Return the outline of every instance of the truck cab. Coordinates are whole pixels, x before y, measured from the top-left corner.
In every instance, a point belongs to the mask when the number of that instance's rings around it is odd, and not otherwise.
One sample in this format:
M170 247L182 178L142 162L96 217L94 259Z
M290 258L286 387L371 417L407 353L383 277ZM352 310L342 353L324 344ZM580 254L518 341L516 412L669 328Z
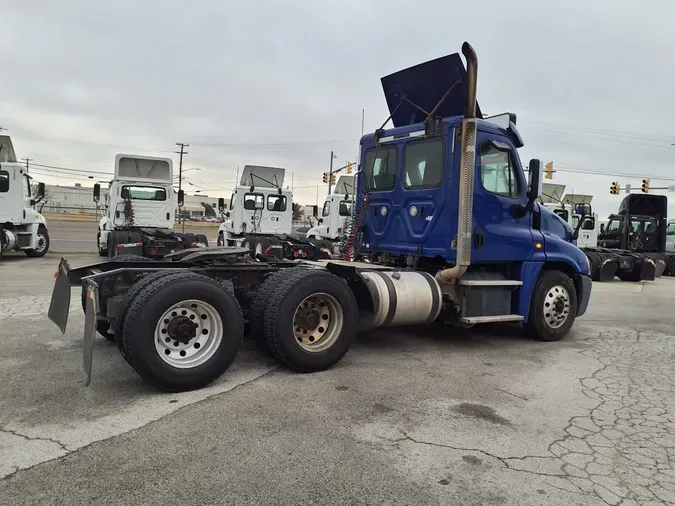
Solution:
M341 176L332 194L328 195L324 202L322 210L321 217L317 218L317 222L306 233L306 238L320 240L324 239L333 241L341 238L347 221L351 218L353 209L354 187L354 176Z
M540 290L551 289L556 297L555 287L542 288L556 279L557 286L565 285L566 304L575 304L575 317L585 312L590 294L589 260L574 243L572 227L534 199L541 195L542 172L540 160L531 160L528 171L521 163L518 151L524 144L516 125L516 115L509 113L484 119L475 98L475 69L467 74L458 53L412 67L381 79L394 127L361 137L361 162L357 174L359 230L355 248L361 258L374 262L426 270L441 269L436 276L455 305L459 323L471 324L492 321L521 321L527 324L542 302ZM549 335L561 333L553 329Z
M623 200L617 213L609 216L607 224L598 239L599 246L643 253L660 253L667 249L668 245L667 197L663 195L628 194Z
M564 191L566 185L560 185L544 184L543 189L544 195L541 199L543 204L555 214L572 227L573 231L579 229L576 241L576 245L581 248L595 248L599 244L597 243L599 232L599 221L597 215L592 210L591 204L593 195L567 194L561 198L555 197ZM584 210L584 213L579 212L580 208Z
M184 247L191 247L194 241L190 240L190 244L184 245L182 239L175 236L173 230L179 197L173 189L173 161L169 158L118 154L115 159L114 177L109 183L103 206L103 216L98 224L97 242L99 254L103 256L116 256L123 248L128 253L158 257ZM101 197L100 183L94 186L93 198L97 205Z
M34 208L36 204L44 199L45 193L45 183L38 183L34 196L32 185L32 178L27 172L26 167L18 162L10 136L2 135L0 139L0 253L15 250L24 250L27 256L40 257L47 253L49 246L49 236L45 217Z
M285 169L281 168L245 165L241 178L231 197L228 210L220 210L225 213L226 220L219 226L218 245L233 245L244 243L247 237L256 236L274 236L291 234L293 213L292 204L292 191L283 188Z

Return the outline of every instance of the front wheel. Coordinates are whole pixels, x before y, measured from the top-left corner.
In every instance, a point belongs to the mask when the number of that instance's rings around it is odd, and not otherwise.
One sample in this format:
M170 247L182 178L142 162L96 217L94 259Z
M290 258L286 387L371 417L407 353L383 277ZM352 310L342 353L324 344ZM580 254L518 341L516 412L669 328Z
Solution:
M217 237L217 246L220 247L225 245L224 242L224 237L222 232L220 232Z
M193 272L176 272L152 281L134 297L124 318L122 336L125 358L141 377L158 388L166 391L177 392L191 390L204 387L219 377L228 369L235 357L243 336L243 318L241 309L236 298L213 279Z
M25 254L29 257L37 258L42 257L48 252L50 244L50 240L48 232L46 228L41 225L38 229L36 240L36 245L35 249L29 249L25 250Z
M543 272L536 283L530 306L528 322L524 325L527 333L536 339L543 341L557 341L563 339L569 332L575 320L577 311L577 298L575 286L570 277L561 271L552 270Z

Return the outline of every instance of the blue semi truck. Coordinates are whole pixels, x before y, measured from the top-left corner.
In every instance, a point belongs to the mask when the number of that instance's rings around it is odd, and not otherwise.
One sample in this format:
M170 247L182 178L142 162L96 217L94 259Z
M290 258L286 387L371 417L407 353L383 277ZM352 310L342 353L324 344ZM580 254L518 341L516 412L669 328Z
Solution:
M235 247L215 247L179 251L158 262L139 257L121 256L105 262L74 269L62 258L57 274L48 317L65 333L72 287L80 288L85 319L83 360L87 386L92 378L93 341L97 333L116 343L124 359L148 382L165 391L181 391L204 387L224 373L232 363L243 337L248 334L262 351L298 373L325 370L343 359L358 332L391 326L444 323L467 327L488 322L520 322L528 334L544 342L563 339L588 306L592 286L588 258L574 245L576 231L554 213L534 201L541 194L542 168L539 160L530 160L528 170L523 169L517 151L523 144L513 113L484 119L476 100L477 57L468 42L462 48L467 67L457 53L386 76L382 83L391 114L382 128L361 138L361 161L357 173L357 201L344 261L289 261ZM391 119L394 128L384 128Z

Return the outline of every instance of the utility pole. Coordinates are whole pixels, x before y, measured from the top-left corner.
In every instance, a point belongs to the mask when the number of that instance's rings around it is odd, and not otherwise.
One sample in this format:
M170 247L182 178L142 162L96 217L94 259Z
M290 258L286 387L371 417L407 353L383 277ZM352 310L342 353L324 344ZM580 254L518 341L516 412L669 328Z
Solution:
M332 172L333 166L333 159L336 158L333 151L331 151L330 165L329 167L328 188L328 193L330 196L331 192L332 182L332 178L333 170Z
M176 151L173 153L179 154L179 194L182 188L182 168L183 156L189 153L185 151L185 147L189 147L189 144L181 143L176 142L176 146L180 146L180 151ZM180 209L180 214L179 212L180 220L182 226L182 230L184 233L184 228L183 209Z
M29 171L29 162L33 160L34 159L28 158L23 158L21 159L25 161L26 173L30 172Z

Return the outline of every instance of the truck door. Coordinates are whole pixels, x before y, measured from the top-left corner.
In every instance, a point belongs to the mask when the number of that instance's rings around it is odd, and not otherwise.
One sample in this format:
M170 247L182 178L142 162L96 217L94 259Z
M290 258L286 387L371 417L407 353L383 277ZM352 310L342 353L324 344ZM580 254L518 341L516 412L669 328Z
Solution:
M264 225L261 226L263 233L280 234L286 234L290 233L290 228L287 224L287 207L288 203L286 195L272 194L267 195L266 212L263 219Z
M446 150L444 137L434 137L429 139L410 140L392 145L386 145L366 151L364 176L366 189L370 192L370 200L366 222L376 243L371 248L406 254L419 254L430 257L437 255L445 256L448 233L447 224L439 217L447 204L446 191L445 162Z
M527 183L514 147L508 139L502 136L479 131L476 150L476 173L474 189L474 227L473 260L486 263L512 261L526 261L532 253L533 245L530 214L519 218L515 212L519 206L527 204Z

